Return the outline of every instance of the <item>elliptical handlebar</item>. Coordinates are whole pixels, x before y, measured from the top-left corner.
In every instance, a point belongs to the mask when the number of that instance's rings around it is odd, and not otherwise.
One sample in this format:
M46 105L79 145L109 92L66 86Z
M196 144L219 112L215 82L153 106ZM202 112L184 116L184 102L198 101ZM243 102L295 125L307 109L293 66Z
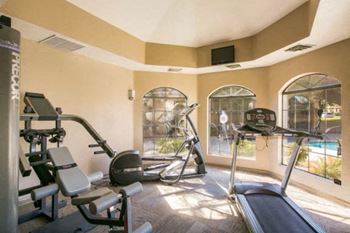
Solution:
M195 103L183 109L179 114L179 115L186 116L187 116L191 113L198 107L199 107L199 104L197 103Z

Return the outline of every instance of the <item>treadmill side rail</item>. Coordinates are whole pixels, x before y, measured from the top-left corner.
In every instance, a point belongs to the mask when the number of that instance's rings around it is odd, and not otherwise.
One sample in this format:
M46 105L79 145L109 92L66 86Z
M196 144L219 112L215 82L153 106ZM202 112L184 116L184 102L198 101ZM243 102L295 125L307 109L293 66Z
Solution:
M295 145L293 148L291 156L288 162L288 165L285 171L285 174L282 181L281 186L282 193L285 194L291 175L297 161L299 154L301 148L304 143L308 138L302 136L297 138Z
M283 198L299 215L300 216L316 231L314 232L321 233L326 233L326 231L318 224L302 209L292 201L289 197L285 196L283 196Z
M251 208L244 195L238 194L236 196L236 202L239 209L247 226L249 231L252 233L264 233L264 232L252 209Z

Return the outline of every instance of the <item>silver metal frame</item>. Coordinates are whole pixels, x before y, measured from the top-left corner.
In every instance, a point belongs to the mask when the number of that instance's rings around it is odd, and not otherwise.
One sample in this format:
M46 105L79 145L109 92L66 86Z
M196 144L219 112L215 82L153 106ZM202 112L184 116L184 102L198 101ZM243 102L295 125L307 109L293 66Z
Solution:
M302 145L306 142L308 138L304 137L300 137L298 138L297 139L295 145L293 148L290 159L289 160L288 165L285 171L285 174L282 181L281 186L281 190L284 195L285 193L285 192L289 183L289 182L293 169L294 168L297 161L298 156Z
M258 233L262 233L264 232L253 211L246 198L244 194L236 194L235 187L235 181L236 163L238 155L238 148L240 141L245 134L239 131L234 131L234 141L233 156L231 164L231 171L228 191L229 199L235 202L250 232ZM285 193L289 183L290 177L297 160L299 153L300 149L303 144L308 138L305 133L301 132L298 136L296 131L297 138L296 143L294 147L287 167L285 173L284 177L281 184L281 192L276 194L279 198L283 198L286 203L293 208L295 212L309 224L316 232L321 233L325 233L324 229L317 224L314 220L292 201Z

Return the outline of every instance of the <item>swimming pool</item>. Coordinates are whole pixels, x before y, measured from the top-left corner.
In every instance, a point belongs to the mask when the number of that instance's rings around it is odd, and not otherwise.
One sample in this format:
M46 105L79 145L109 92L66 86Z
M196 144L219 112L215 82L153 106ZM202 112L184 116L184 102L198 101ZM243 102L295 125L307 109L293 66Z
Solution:
M310 144L309 142L309 147L319 148L320 149L324 149L336 151L338 150L339 144L336 142L325 142L327 143L319 142L311 142Z

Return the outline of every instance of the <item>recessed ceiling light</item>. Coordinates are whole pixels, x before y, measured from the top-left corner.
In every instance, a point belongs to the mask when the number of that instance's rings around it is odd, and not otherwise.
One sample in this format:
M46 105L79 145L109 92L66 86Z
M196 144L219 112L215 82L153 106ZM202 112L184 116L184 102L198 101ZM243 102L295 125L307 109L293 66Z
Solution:
M170 67L169 69L168 67L168 72L178 72L182 71L182 68L176 67Z
M296 45L292 47L291 47L284 51L291 52L295 52L307 49L312 47L315 45L307 44L298 44L300 45Z
M232 69L240 68L242 66L239 64L228 64L230 65L225 65L227 68Z

